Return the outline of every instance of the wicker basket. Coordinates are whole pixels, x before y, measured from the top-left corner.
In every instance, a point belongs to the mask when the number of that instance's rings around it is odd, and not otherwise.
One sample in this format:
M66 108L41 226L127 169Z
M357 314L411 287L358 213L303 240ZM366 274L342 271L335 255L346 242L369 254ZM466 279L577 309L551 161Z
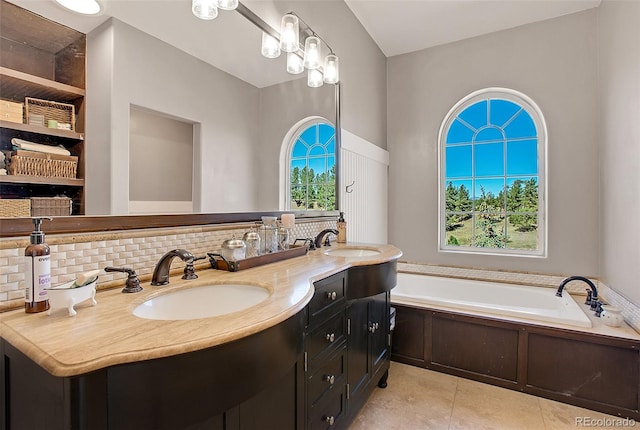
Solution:
M43 153L32 151L21 150L11 151L8 161L8 174L13 175L38 176L45 177L68 178L75 179L77 174L78 157Z
M27 217L31 216L31 203L29 199L0 199L0 217Z
M74 105L26 97L25 100L25 111L27 122L28 124L30 115L44 115L44 124L47 124L49 120L55 120L59 123L70 124L72 132L75 128L75 107Z
M31 203L31 216L67 216L71 215L72 209L72 199L65 197L33 197L30 199Z

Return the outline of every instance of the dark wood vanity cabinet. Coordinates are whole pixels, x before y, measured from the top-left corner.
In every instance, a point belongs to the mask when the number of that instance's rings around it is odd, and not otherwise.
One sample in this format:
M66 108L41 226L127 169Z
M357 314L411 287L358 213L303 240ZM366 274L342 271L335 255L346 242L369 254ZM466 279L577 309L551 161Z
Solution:
M334 275L314 284L315 293L309 305L309 322L305 330L306 384L307 429L345 428L356 416L377 384L385 387L390 361L390 333L389 329L390 291L396 284L396 261L383 264L355 267Z
M0 430L19 429L155 429L285 430L347 428L380 380L385 380L389 365L389 290L395 286L396 261L385 264L352 268L316 282L314 296L304 310L280 324L250 336L211 348L162 358L115 365L82 375L67 377L53 376L5 340L0 339Z

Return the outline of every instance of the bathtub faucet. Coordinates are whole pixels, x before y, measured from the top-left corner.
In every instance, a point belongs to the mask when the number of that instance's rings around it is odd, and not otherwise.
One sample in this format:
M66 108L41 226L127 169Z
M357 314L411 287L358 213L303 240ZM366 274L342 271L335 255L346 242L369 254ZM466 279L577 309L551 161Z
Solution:
M563 280L559 286L557 292L555 296L562 297L562 292L566 284L570 282L575 280L579 280L584 282L588 284L591 289L591 300L586 303L591 305L591 310L596 310L598 306L598 294L597 289L593 282L586 278L582 276L572 276Z

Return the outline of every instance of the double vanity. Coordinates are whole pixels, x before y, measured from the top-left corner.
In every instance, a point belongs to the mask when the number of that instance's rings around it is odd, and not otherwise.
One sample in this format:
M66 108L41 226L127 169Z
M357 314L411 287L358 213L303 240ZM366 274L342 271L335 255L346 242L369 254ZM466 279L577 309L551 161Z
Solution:
M396 263L402 252L392 245L358 246L350 245L327 246L296 258L236 272L209 269L197 271L198 280L182 280L179 273L172 275L167 286L152 286L143 281L144 291L124 295L119 288L97 293L97 305L78 304L74 318L62 309L51 314L27 314L19 310L0 315L2 366L1 412L5 418L0 428L175 429L305 429L344 428L352 421L376 385L385 386L390 357L389 292L396 284Z

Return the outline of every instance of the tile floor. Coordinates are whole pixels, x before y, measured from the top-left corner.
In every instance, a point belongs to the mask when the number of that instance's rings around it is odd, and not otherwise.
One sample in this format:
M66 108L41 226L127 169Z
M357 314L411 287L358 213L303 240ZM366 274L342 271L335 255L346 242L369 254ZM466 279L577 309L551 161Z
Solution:
M587 427L602 429L625 428L604 425L603 419L620 420L616 417L530 395L408 365L392 362L386 390L376 388L360 414L350 426L349 430L478 430L554 430L577 429Z

